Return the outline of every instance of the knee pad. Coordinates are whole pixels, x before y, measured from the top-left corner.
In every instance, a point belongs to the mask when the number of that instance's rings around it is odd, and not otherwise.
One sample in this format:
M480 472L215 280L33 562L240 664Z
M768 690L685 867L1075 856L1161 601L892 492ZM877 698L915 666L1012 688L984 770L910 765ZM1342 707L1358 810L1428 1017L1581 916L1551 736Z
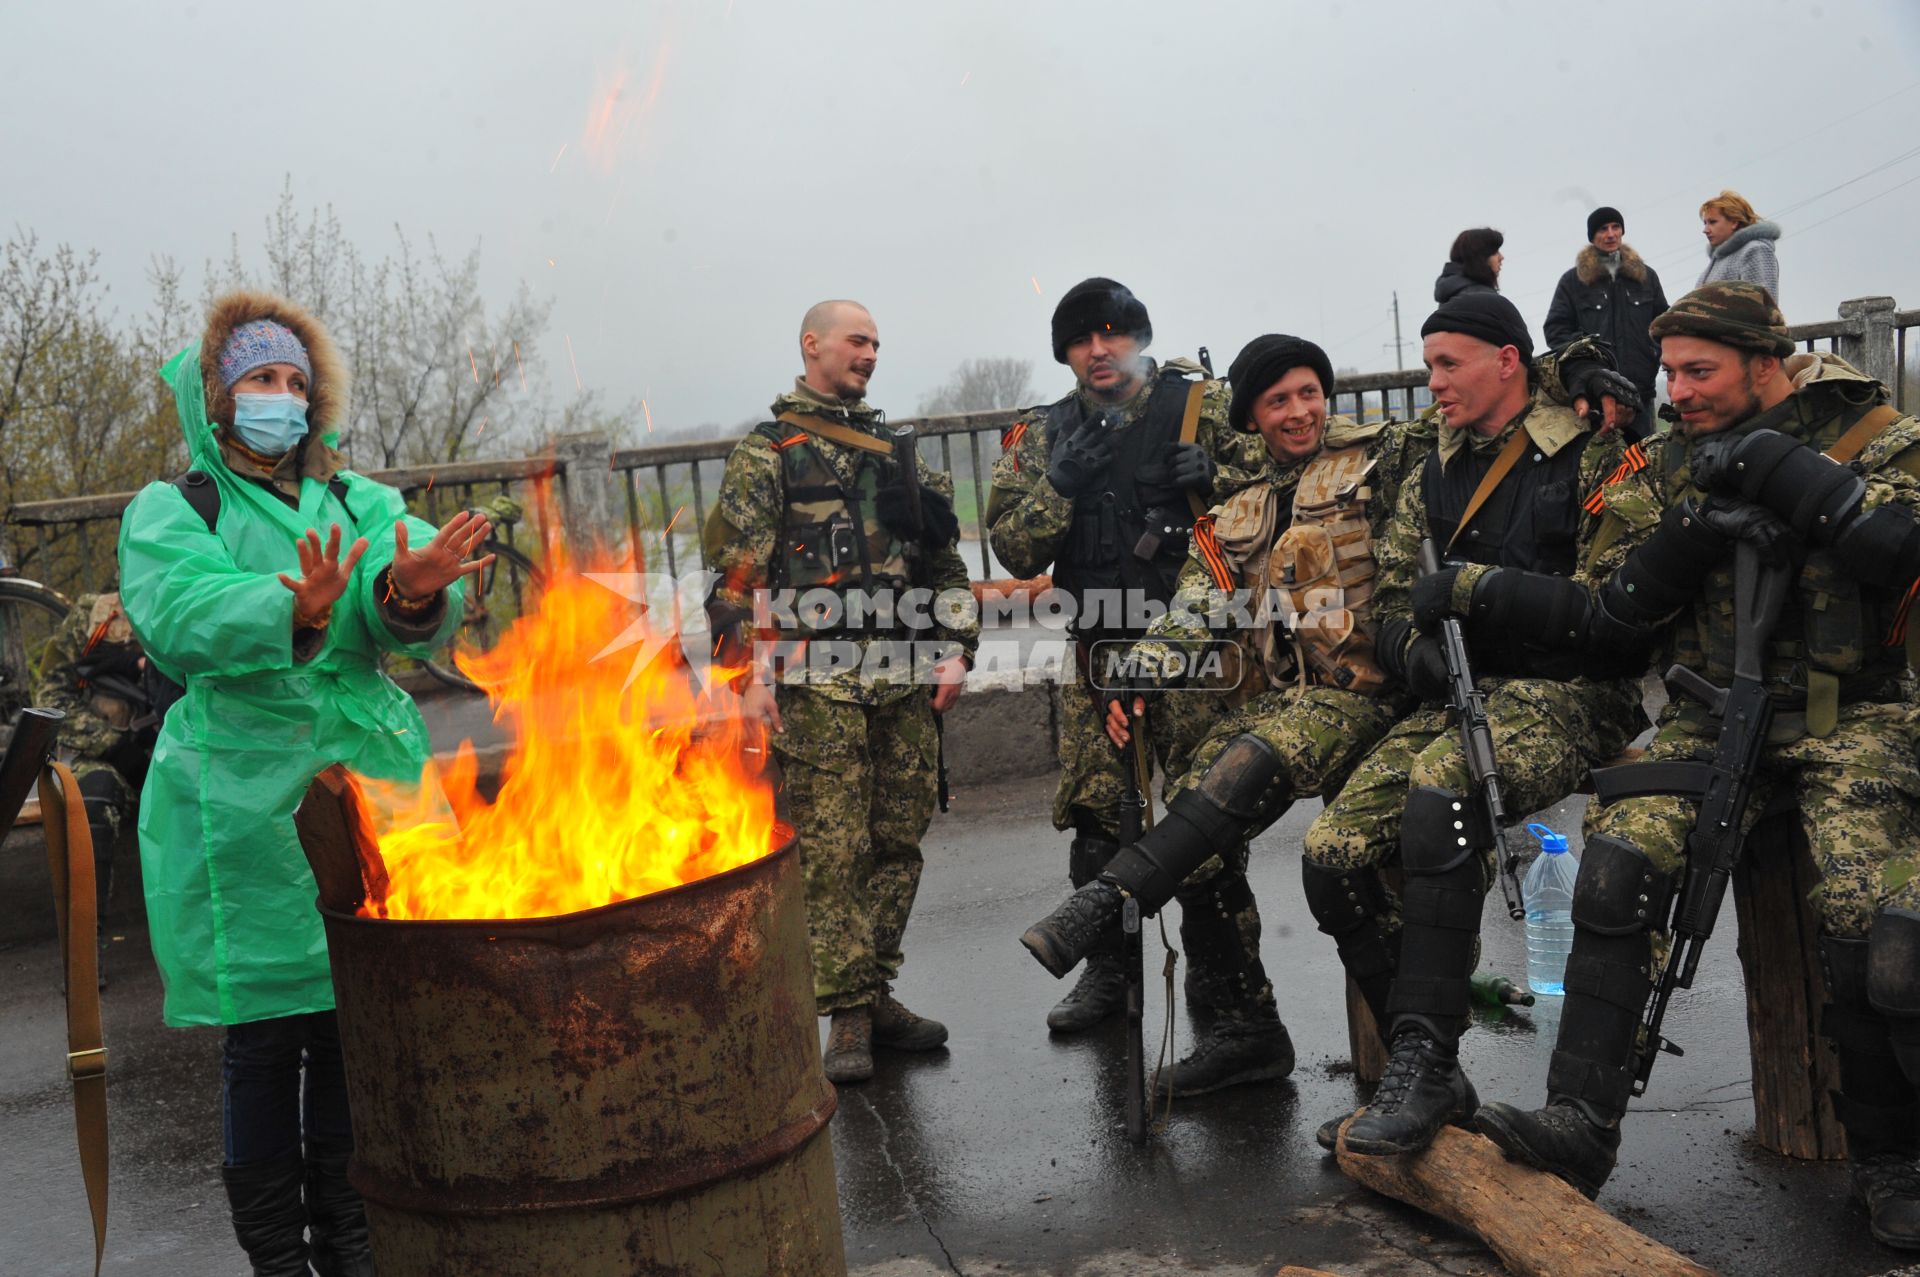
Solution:
M1338 938L1387 912L1389 902L1377 868L1339 869L1322 866L1302 859L1303 894L1321 933Z
M1279 754L1264 740L1247 732L1232 739L1190 792L1197 793L1244 828L1273 821L1292 799L1291 783Z
M1867 985L1869 942L1864 939L1841 939L1822 933L1818 939L1818 944L1829 1003L1850 1008L1864 1010L1869 1008Z
M1920 913L1902 908L1884 908L1876 914L1868 942L1867 989L1872 1007L1891 1019L1920 1019Z
M1093 881L1107 865L1119 848L1117 843L1108 838L1081 836L1074 839L1070 845L1069 864L1070 883L1077 889Z
M1495 843L1494 835L1482 804L1469 801L1456 791L1430 786L1415 786L1410 790L1402 815L1400 842L1403 870L1410 876L1435 875L1455 870Z
M1577 927L1603 936L1623 936L1654 929L1664 929L1673 885L1672 876L1660 871L1637 846L1610 835L1600 835L1586 842L1573 895L1572 918Z

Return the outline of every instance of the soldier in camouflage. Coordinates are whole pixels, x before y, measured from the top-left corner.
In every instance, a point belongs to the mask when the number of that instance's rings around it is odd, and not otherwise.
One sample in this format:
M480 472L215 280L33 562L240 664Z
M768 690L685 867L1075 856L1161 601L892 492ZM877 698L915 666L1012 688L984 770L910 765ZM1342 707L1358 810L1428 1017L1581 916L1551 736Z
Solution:
M1835 1105L1847 1134L1852 1183L1877 1239L1893 1247L1920 1249L1920 1106L1920 763L1920 715L1901 686L1920 632L1911 619L1920 562L1920 425L1889 406L1887 389L1829 353L1796 353L1774 301L1759 285L1723 281L1693 291L1652 323L1679 426L1599 494L1600 530L1588 550L1604 561L1606 541L1645 538L1598 592L1597 604L1621 631L1661 643L1665 656L1723 687L1733 676L1733 547L1746 540L1795 576L1767 647L1764 678L1776 711L1746 811L1749 825L1775 799L1798 813L1821 877L1816 892L1827 993L1822 1029L1836 1045L1843 1084ZM1696 807L1683 797L1635 796L1593 807L1573 904L1575 939L1566 974L1566 999L1543 1110L1487 1104L1474 1123L1508 1153L1595 1195L1612 1171L1641 1050L1640 1021L1668 946L1661 931L1683 874ZM1719 726L1707 706L1677 696L1663 711L1647 760L1703 759L1713 750Z
M35 704L63 713L59 729L60 748L73 771L83 799L94 850L97 916L104 919L111 894L113 854L122 829L136 811L139 788L150 760L157 721L149 706L142 651L120 606L117 592L81 595L49 640L41 657L34 687ZM108 930L102 926L100 934L104 952ZM99 980L104 988L107 973L102 963Z
M1386 534L1406 476L1417 473L1439 436L1435 418L1361 425L1326 412L1334 375L1323 351L1300 338L1272 334L1249 343L1233 363L1231 423L1256 427L1271 458L1261 483L1240 492L1196 528L1193 552L1172 605L1135 648L1131 675L1143 693L1167 690L1208 651L1228 650L1244 673L1236 696L1245 703L1215 724L1172 789L1167 818L1024 940L1045 965L1061 974L1091 939L1111 928L1123 886L1151 914L1171 894L1181 899L1189 968L1187 993L1196 1028L1195 1050L1173 1067L1173 1093L1192 1094L1279 1074L1263 1045L1281 1030L1258 952L1259 918L1245 884L1246 841L1277 819L1297 797L1332 796L1367 752L1417 703L1402 684L1388 679L1373 658L1373 543ZM1557 397L1569 383L1617 419L1632 418L1611 396L1632 394L1595 343L1584 341L1536 365L1542 382ZM1342 954L1384 1024L1394 931L1385 947L1342 944ZM1339 938L1352 932L1336 875L1307 864L1306 893L1325 929ZM1239 947L1216 952L1190 923L1207 909L1235 921ZM1117 745L1127 741L1128 716L1116 703L1106 725Z
M1063 692L1059 739L1061 774L1053 811L1055 828L1074 831L1067 870L1075 888L1092 881L1116 851L1124 777L1120 758L1104 732L1106 672L1146 630L1145 604L1170 600L1188 548L1189 532L1210 501L1227 498L1254 481L1265 455L1258 436L1230 425L1224 385L1192 376L1202 370L1181 360L1158 366L1143 354L1153 334L1145 306L1121 284L1096 276L1067 291L1051 319L1054 355L1075 372L1076 390L1058 403L1030 410L1008 433L995 466L987 519L993 552L1021 577L1052 571L1055 588L1074 599L1075 670ZM1089 955L1080 981L1046 1018L1055 1032L1084 1031L1123 1007L1124 987L1117 928ZM1150 709L1146 734L1165 777L1183 774L1190 751L1225 710L1218 696L1166 697ZM1230 932L1234 924L1214 911L1219 927ZM1221 938L1219 949L1238 946L1231 937Z
M903 959L900 945L923 867L920 846L935 805L936 716L960 696L980 633L967 570L959 555L950 477L919 468L917 487L904 481L882 414L863 401L880 345L873 319L858 303L831 300L810 309L801 328L804 374L772 404L773 417L734 448L703 536L708 564L720 577L707 608L721 657L752 662L743 693L747 712L768 725L803 857L817 1009L833 1022L823 1060L836 1085L871 1077L874 1047L928 1051L946 1042L946 1027L905 1009L890 993Z

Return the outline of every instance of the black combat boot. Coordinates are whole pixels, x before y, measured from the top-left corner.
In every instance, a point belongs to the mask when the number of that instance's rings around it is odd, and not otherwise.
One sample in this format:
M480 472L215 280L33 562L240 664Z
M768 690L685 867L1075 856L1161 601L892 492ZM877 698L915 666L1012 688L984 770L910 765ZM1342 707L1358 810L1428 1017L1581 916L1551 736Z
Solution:
M1453 791L1418 785L1410 790L1402 818L1400 845L1405 882L1399 960L1387 1003L1389 1059L1376 1093L1348 1126L1344 1144L1349 1151L1367 1155L1402 1154L1426 1148L1442 1126L1477 1108L1473 1087L1459 1067L1458 1044L1470 1014L1469 978L1474 963L1484 891L1482 859L1495 840L1478 807Z
M1839 1036L1843 1091L1836 1098L1836 1109L1847 1129L1853 1194L1869 1210L1871 1234L1885 1245L1904 1250L1920 1250L1920 1111L1920 949L1920 913L1902 909L1883 909L1876 915L1866 947L1866 1012L1878 1018L1885 1045L1873 1042L1869 1028L1843 1013L1840 1024L1861 1038L1857 1077ZM1852 978L1838 970L1857 957L1849 943L1822 939L1836 1005L1828 1009L1828 1018L1844 1006L1837 987ZM1898 1086L1887 1067L1889 1055L1905 1087Z
M1258 953L1260 922L1255 900L1244 874L1231 863L1204 883L1183 886L1177 894L1182 906L1181 939L1188 963L1185 987L1194 1033L1193 1049L1171 1067L1169 1083L1173 1096L1194 1096L1241 1084L1286 1078L1295 1066L1295 1049L1274 1005L1271 986ZM1236 848L1230 859L1238 863L1242 853Z
M1121 906L1127 894L1139 899L1143 916L1151 917L1173 897L1182 882L1214 854L1227 854L1282 813L1291 801L1291 788L1277 753L1258 737L1243 734L1231 741L1193 789L1181 791L1169 804L1164 819L1133 845L1112 851L1085 880L1075 876L1076 894L1022 935L1022 943L1057 979L1108 940L1117 946Z
M309 1139L305 1157L305 1181L307 1214L312 1238L312 1265L319 1277L375 1277L365 1202L346 1180L352 1145Z
M268 1162L236 1167L223 1165L221 1173L237 1239L248 1256L255 1277L311 1277L308 1262L310 1253L306 1235L307 1211L301 1196L305 1166L300 1152L294 1151Z
M1120 849L1111 839L1084 833L1070 845L1069 880L1078 891L1054 915L1063 919L1060 932L1036 938L1036 929L1022 940L1058 979L1064 977L1076 963L1084 961L1081 975L1073 988L1046 1016L1051 1031L1066 1033L1084 1032L1125 1008L1125 983L1118 923L1120 892L1097 877ZM1112 894L1115 902L1110 914L1093 899L1101 892ZM1035 943L1060 946L1056 948L1035 948Z
M1320 931L1334 938L1342 964L1370 1010L1377 1031L1383 1034L1390 1021L1387 1005L1399 951L1399 931L1388 931L1380 921L1391 913L1391 904L1377 868L1336 869L1303 860L1303 893ZM1335 1152L1339 1127L1352 1115L1351 1111L1327 1119L1315 1131L1315 1142L1326 1152ZM1454 1120L1457 1124L1470 1116L1471 1110Z
M1636 846L1606 834L1587 841L1571 907L1576 930L1564 980L1565 997L1556 1047L1549 1068L1547 1106L1530 1112L1502 1103L1487 1104L1476 1114L1473 1125L1511 1158L1560 1177L1591 1199L1596 1196L1616 1165L1620 1128L1634 1081L1640 1023L1653 989L1651 928L1664 924L1672 888L1671 876L1658 871Z

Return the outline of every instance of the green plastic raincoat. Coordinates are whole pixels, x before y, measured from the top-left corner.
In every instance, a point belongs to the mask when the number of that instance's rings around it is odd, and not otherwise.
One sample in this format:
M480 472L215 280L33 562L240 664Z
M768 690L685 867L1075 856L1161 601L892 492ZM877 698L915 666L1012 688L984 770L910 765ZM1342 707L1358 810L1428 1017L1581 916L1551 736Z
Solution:
M173 387L193 466L212 475L222 499L215 533L171 482L153 482L137 495L123 516L118 557L124 610L151 661L187 689L165 719L141 800L139 835L152 945L165 986L164 1019L170 1025L229 1024L331 1009L335 1002L315 883L291 820L314 775L335 761L383 779L416 780L429 749L424 724L411 699L375 667L382 648L422 656L449 634L461 612L464 578L449 588L439 634L425 643L405 644L382 621L373 583L393 559L395 520L408 517L410 544L423 547L436 530L407 514L399 491L347 471L345 505L323 483L302 479L298 510L227 468L209 423L197 342L173 358L160 373ZM370 541L312 659L295 661L291 595L276 574L299 575L296 538L338 522L343 555L356 534Z

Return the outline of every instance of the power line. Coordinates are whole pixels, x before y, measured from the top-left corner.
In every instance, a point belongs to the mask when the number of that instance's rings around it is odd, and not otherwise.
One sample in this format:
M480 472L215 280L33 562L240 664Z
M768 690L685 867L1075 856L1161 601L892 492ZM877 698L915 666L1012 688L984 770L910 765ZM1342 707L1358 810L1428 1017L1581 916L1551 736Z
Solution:
M1919 174L1889 188L1846 207L1813 224L1798 229L1795 234L1802 234L1823 225L1867 204L1871 203L1904 187L1920 181Z

